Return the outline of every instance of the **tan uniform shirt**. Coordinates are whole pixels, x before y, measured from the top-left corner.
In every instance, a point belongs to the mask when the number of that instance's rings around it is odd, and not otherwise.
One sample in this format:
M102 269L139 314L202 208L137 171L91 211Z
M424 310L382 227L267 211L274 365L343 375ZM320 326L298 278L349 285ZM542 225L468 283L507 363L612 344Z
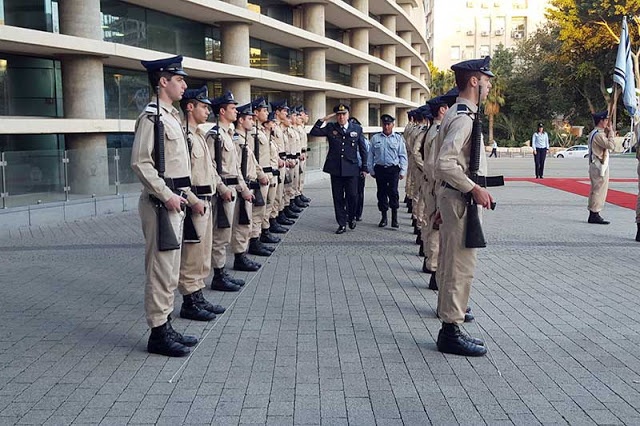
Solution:
M157 173L154 157L154 121L157 110L156 104L153 102L149 104L136 120L134 140L131 159L131 167L140 180L144 187L149 193L154 195L163 202L168 201L174 193ZM160 117L164 127L165 177L174 178L191 177L191 169L187 144L182 129L179 111L170 104L160 102ZM190 191L189 187L176 188L184 191L190 206L195 204L200 200Z
M591 147L592 157L596 158L602 163L604 159L604 155L605 151L613 151L615 148L615 143L613 137L607 137L603 128L596 127L591 133L588 140L591 140Z
M412 156L414 160L414 164L421 174L424 170L423 148L423 145L427 131L427 126L422 126L416 134L411 148L412 150Z
M258 127L259 151L257 158L258 162L261 167L272 167L271 150L271 144L269 140L269 135L267 130L261 123ZM252 147L255 155L255 142ZM277 166L277 160L276 162L276 168Z
M294 128L298 131L298 132L300 139L300 152L306 152L306 151L308 147L308 136L305 129L304 125L299 125Z
M435 140L439 130L441 122L440 120L434 119L433 123L426 135L424 141L423 159L424 165L424 173L428 180L432 182L435 181L435 167L436 157Z
M247 132L247 133L244 132L237 135L240 136L235 141L237 154L240 161L241 161L245 143L247 144L247 148L246 181L254 181L265 176L263 171L255 157L252 147L254 142L252 133Z
M206 140L214 166L217 171L217 165L215 155L215 138L218 133L222 144L222 156L220 177L225 179L230 178L238 178L238 183L236 190L244 195L251 194L241 174L240 165L240 160L238 157L234 141L238 136L235 132L233 124L229 124L227 128L225 124L221 123L218 126L214 126L206 135ZM229 191L225 184L221 182L218 186L218 193L222 194Z
M288 142L287 138L284 133L285 127L278 121L276 121L276 125L274 128L274 136L273 138L276 144L278 150L278 154L280 157L287 152L286 149Z
M192 144L191 153L191 180L192 186L201 186L208 185L212 187L212 193L203 195L208 195L213 194L218 187L222 182L215 169L209 149L205 139L206 134L199 126L189 136Z
M287 152L288 155L294 156L302 151L301 150L300 135L296 128L290 125L285 131L285 135L287 136L289 142ZM296 158L290 158L294 160Z
M466 99L458 97L455 105L446 112L436 139L440 149L437 155L435 178L446 182L463 193L471 191L476 184L467 176L471 146L470 141L473 123L473 116L477 111L477 106ZM482 146L480 152L480 164L478 175L486 176L487 166L486 152Z

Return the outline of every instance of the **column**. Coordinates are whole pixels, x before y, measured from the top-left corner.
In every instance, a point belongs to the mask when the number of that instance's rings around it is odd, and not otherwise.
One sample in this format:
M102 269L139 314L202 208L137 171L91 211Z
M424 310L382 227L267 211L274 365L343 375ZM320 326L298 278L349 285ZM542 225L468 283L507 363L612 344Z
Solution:
M63 55L62 60L63 100L65 118L90 119L100 120L105 119L104 79L102 58L85 55ZM92 133L88 134L65 134L65 143L69 158L69 183L72 193L81 194L107 194L109 189L106 134L101 133ZM60 32L64 34L98 40L102 40L100 0L66 0L59 3Z
M396 97L396 74L386 75L381 76L381 90L383 94L390 96ZM381 59L394 66L396 66L396 45L382 45ZM396 34L396 15L380 15L382 25L393 33ZM381 104L381 114L388 114L394 116L396 115L395 104Z
M369 90L369 64L352 64L351 69L351 86L356 89L367 91ZM363 126L369 126L369 98L353 98L351 101L351 115L355 117L361 122ZM351 28L350 46L367 54L369 53L369 28ZM353 0L351 5L364 15L368 17L369 11L369 0Z
M402 31L397 34L408 44L411 45L412 35L411 31Z
M250 64L249 60L250 56L249 41L249 24L238 22L225 22L220 25L221 36L222 63L248 68ZM222 79L223 90L230 90L234 95L237 102L244 104L251 101L251 87L249 79ZM229 3L241 6L237 1L229 1ZM246 0L244 4L246 8Z
M417 89L412 89L411 94L411 101L414 103L420 103L420 100L421 90L416 88Z

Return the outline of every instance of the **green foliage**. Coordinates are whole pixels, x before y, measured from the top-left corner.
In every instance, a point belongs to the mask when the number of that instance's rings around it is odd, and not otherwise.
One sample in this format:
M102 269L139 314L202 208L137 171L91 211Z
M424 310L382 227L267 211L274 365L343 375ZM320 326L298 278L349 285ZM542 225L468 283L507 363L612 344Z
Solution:
M455 86L455 78L454 73L450 70L440 70L429 60L428 66L431 77L431 84L430 88L432 97L442 95L451 89Z

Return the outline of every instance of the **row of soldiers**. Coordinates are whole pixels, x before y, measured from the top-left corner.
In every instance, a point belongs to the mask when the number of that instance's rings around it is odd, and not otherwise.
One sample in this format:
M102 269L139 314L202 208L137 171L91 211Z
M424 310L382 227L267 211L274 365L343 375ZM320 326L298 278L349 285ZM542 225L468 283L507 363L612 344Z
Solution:
M234 255L233 269L241 271L256 271L262 266L246 255L270 256L280 239L276 234L284 234L311 200L303 194L307 141L305 127L308 117L303 107L288 108L286 101L271 103L272 111L262 97L240 107L231 92L210 100L206 87L187 90L181 56L153 61L142 61L157 96L137 118L131 165L143 185L139 208L145 242L145 314L151 331L147 351L168 356L186 356L199 339L180 334L171 325L175 288L184 296L179 316L190 320L211 321L226 310L206 300L202 291L213 268L212 290L239 291L245 284L244 280L231 277L225 270L227 245ZM216 123L208 132L204 127L212 112ZM183 115L172 105L178 101Z
M423 272L431 274L429 288L438 291L437 315L443 323L437 341L438 351L467 356L481 356L487 352L484 342L463 332L459 326L474 319L468 304L477 258L477 247L483 247L484 241L470 243L469 230L478 231L481 237L480 221L482 208L495 208L495 202L485 187L501 185L502 178L487 178L487 162L480 128L473 123L479 124L479 107L491 88L490 57L462 62L451 67L455 74L457 87L443 95L429 100L426 105L409 112L409 122L404 133L409 163L405 190L408 209L412 216L416 243L420 245L420 255L424 257ZM477 229L471 229L469 217L478 217ZM474 157L474 144L477 150Z

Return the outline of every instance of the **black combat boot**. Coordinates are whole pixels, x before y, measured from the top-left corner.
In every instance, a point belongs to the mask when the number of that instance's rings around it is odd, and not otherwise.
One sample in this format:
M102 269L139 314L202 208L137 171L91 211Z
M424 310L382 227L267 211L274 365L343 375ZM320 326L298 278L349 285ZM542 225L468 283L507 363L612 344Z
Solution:
M167 326L168 332L176 342L188 347L194 347L198 342L198 338L192 336L184 335L180 333L173 329L171 322L172 319L170 314L167 319Z
M399 228L399 226L397 214L397 209L392 209L391 227L395 228Z
M387 215L387 211L383 211L382 213L381 211L381 219L378 225L378 227L386 227L388 223Z
M421 257L424 257L425 255L424 249L424 245L422 244L420 244L419 249L419 254L417 254Z
M301 194L300 197L300 199L304 202L309 204L311 201L311 199L307 197L303 194Z
M411 226L415 228L417 225L417 219L414 217L412 217Z
M294 199L291 199L288 207L290 210L291 211L297 214L301 213L303 210L303 209L297 206Z
M637 226L637 233L635 239L635 241L640 242L640 223L638 223Z
M406 194L403 201L403 203L408 204L409 200L409 198Z
M438 289L437 281L435 272L431 272L431 275L428 288L431 290L437 291ZM423 269L424 271L424 266Z
M309 206L307 205L309 204L305 203L301 198L300 200L300 196L296 196L293 201L294 201L295 205L300 208L303 209Z
M422 245L423 242L421 238L421 232L419 229L418 232L416 234L416 242L415 240L416 245Z
M200 321L210 321L216 318L216 316L214 313L207 310L197 302L197 297L195 297L191 294L183 295L183 301L180 312L180 317L193 320Z
M438 335L437 343L437 347L440 352L466 356L481 356L485 355L487 351L486 347L472 342L460 329L456 324L443 323Z
M265 229L262 229L261 235L260 236L260 240L262 243L275 244L280 243L281 239L278 237L274 235L272 235L269 228Z
M223 276L228 280L234 284L241 287L245 285L245 281L243 279L237 278L232 277L223 267L222 272Z
M288 232L288 228L286 228L282 226L277 222L276 218L270 218L269 220L270 226L269 230L271 233L278 234L283 234Z
M147 347L149 353L153 353L173 357L183 357L189 355L190 351L190 348L174 340L169 330L168 322L160 326L152 328Z
M427 267L427 258L425 257L423 262L422 271L429 274L434 274L435 272L431 270Z
M214 275L211 284L211 289L214 290L230 292L235 292L240 290L240 286L231 281L230 277L226 273L223 268L214 268Z
M290 206L288 206L283 209L283 213L286 218L291 219L295 219L299 218L299 215L295 212L292 210Z
M236 253L234 261L234 267L233 265L234 270L252 272L259 270L262 265L258 263L253 261L247 257L245 253Z
M471 311L471 307L467 307L465 311L464 323L465 321L466 323L474 321L475 318Z
M223 306L219 305L215 305L206 300L203 295L202 290L198 290L192 294L198 304L203 308L212 313L217 314L222 314L227 310Z
M411 214L413 209L412 201L414 200L410 199L409 199L407 203L407 212Z
M280 225L286 226L290 226L294 224L296 222L285 215L284 210L279 212L278 216L276 218L276 222Z
M266 249L259 241L257 237L255 238L251 238L249 242L249 244L248 253L253 255L260 256L264 256L266 257L271 255L271 251Z
M588 220L588 223L593 224L601 224L605 225L610 223L610 222L603 219L598 212L590 212Z

